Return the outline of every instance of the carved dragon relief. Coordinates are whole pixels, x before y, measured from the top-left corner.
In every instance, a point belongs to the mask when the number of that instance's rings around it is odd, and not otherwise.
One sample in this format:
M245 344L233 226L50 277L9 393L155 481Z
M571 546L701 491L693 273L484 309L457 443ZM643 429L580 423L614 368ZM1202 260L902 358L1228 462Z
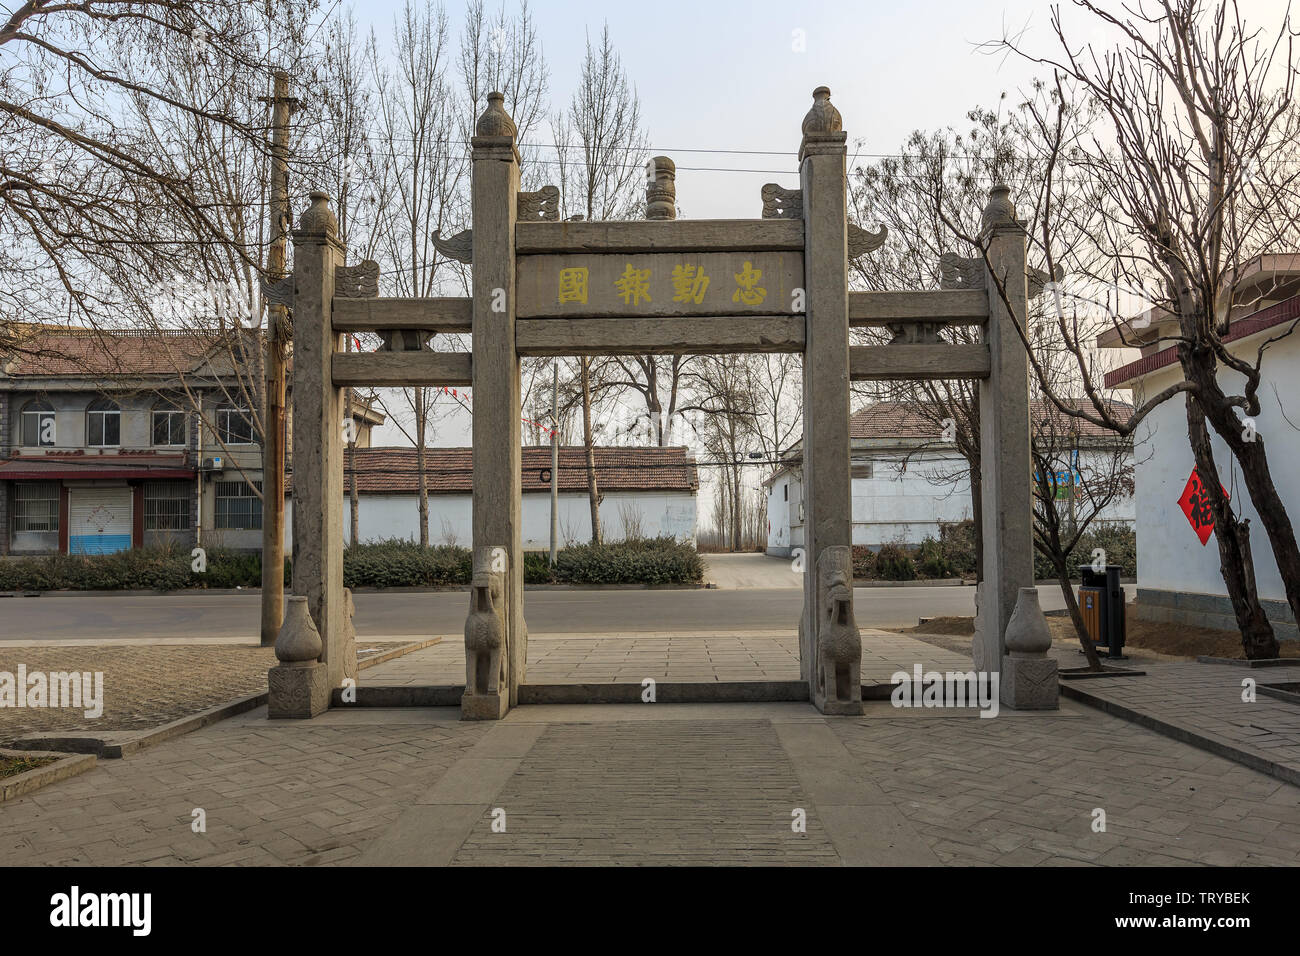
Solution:
M435 230L433 240L436 249L444 255L457 261L467 264L472 264L472 229L466 229L447 239L441 238L439 231Z
M953 253L943 253L939 260L941 276L940 289L986 289L986 266L983 257L965 258ZM1050 282L1059 282L1063 280L1067 271L1058 264L1055 276L1050 275L1047 271L1031 267L1026 270L1028 298L1032 299L1039 296Z
M294 293L294 279L291 274L273 283L263 279L260 283L261 296L269 304L282 306L289 309L293 309Z
M850 223L847 227L847 239L848 259L852 261L881 247L887 238L888 232L887 227L882 225L878 231L874 233Z
M535 192L519 192L517 198L517 217L519 221L559 221L559 188L553 185L548 185Z
M373 298L379 295L378 281L380 272L378 263L372 260L365 260L352 266L337 266L335 270L335 296L342 298Z
M769 183L762 186L761 191L763 202L762 219L803 219L802 191L786 189L776 184Z

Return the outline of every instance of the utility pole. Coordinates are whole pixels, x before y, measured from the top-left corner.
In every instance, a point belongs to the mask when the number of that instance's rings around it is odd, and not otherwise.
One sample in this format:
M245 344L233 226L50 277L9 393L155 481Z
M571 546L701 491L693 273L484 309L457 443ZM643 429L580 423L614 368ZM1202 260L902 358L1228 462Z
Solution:
M261 613L261 645L274 645L283 620L284 574L284 498L286 423L286 360L290 334L289 316L285 306L271 304L268 308L265 402L263 424L263 520ZM287 72L278 69L274 73L272 98L261 98L272 106L272 128L270 194L270 239L266 267L268 281L275 282L286 276L287 235L291 219L288 184L289 121L291 112L297 101L289 96L289 80Z
M549 562L551 566L555 566L557 562L558 518L558 461L559 457L558 412L558 362L553 362L553 375L551 453L551 500L550 549Z

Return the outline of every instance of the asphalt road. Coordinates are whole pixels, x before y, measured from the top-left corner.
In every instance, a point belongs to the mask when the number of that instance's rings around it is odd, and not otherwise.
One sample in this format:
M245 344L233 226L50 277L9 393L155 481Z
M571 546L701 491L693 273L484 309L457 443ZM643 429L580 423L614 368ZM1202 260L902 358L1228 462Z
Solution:
M224 594L191 592L163 595L50 594L0 599L0 641L114 638L256 638L259 624L259 592ZM723 630L769 630L787 625L794 630L802 601L801 590L789 588L755 588L740 590L527 590L525 600L528 626L531 633ZM465 591L363 592L355 594L357 634L362 637L455 634L463 629L468 597ZM973 615L974 587L891 587L855 589L855 609L859 626L912 626L920 616ZM1040 587L1044 610L1063 607L1058 587Z

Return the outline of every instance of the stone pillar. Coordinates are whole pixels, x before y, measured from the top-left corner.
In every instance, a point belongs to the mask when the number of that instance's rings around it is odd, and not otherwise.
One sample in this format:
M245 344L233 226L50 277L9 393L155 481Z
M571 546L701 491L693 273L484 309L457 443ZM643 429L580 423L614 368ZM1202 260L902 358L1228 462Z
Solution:
M994 186L983 214L981 241L987 251L989 273L986 277L990 314L984 337L990 349L990 376L979 384L983 558L984 579L979 598L979 627L973 647L976 671L1003 672L1004 636L1022 589L1033 586L1032 462L1030 453L1029 358L1015 323L1027 325L1026 233L1015 217L1008 186ZM1006 702L1007 687L1002 688L1002 700Z
M516 126L505 110L502 93L492 92L472 140L473 309L472 326L472 384L475 407L472 424L473 462L472 538L475 556L490 555L488 569L503 576L502 609L506 645L503 655L505 693L498 702L491 696L467 694L461 704L463 719L497 719L516 703L526 667L527 633L523 615L523 575L521 525L521 422L520 363L515 347L516 292L515 287L515 231L519 185L519 157L515 144ZM470 628L467 621L467 657Z
M667 156L652 157L649 164L646 188L646 202L645 219L650 220L676 220L675 191L675 163Z
M349 644L343 578L342 522L343 482L343 391L332 382L332 357L340 348L340 336L333 331L331 319L336 267L344 263L345 250L337 237L337 222L324 192L312 192L310 207L301 215L294 234L293 379L292 399L293 431L293 594L303 596L321 642L321 660L325 666L327 689L340 687L345 677L356 679L355 646ZM264 487L264 494L276 494L280 490Z
M811 697L820 712L832 714L861 714L861 687L857 676L861 645L847 640L834 623L838 616L852 622L851 544L852 532L849 417L850 403L847 248L846 134L826 86L813 92L814 103L803 122L799 156L805 238L806 336L803 370L804 426L802 447L805 544L805 602L800 631L801 675L809 681ZM849 576L846 587L841 576L846 562Z

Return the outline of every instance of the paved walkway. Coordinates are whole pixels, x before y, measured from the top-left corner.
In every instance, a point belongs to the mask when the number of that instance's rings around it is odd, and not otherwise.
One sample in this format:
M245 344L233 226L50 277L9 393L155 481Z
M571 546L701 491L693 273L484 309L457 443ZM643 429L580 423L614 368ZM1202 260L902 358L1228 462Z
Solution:
M803 585L803 575L793 569L793 560L760 553L716 553L701 555L705 565L705 580L721 589L749 589L780 588L801 589Z
M529 635L527 683L533 684L578 683L639 683L649 677L663 682L799 680L798 637L788 628L769 631L694 631L689 634L661 632ZM862 683L891 683L890 676L901 669L910 673L917 662L930 669L970 668L969 657L895 633L863 629ZM449 635L439 644L378 666L360 675L360 685L391 686L464 684L465 674L463 639Z
M902 711L872 702L863 718L824 718L802 704L541 706L520 708L499 724L459 722L455 709L335 710L311 722L266 721L264 710L253 711L0 806L0 853L7 864L236 864L447 863L459 865L764 863L799 864L1300 864L1300 788L1067 701L1057 714L1008 714L986 720L958 711ZM191 830L196 808L206 815L206 833ZM1092 831L1097 808L1106 813L1106 832Z

